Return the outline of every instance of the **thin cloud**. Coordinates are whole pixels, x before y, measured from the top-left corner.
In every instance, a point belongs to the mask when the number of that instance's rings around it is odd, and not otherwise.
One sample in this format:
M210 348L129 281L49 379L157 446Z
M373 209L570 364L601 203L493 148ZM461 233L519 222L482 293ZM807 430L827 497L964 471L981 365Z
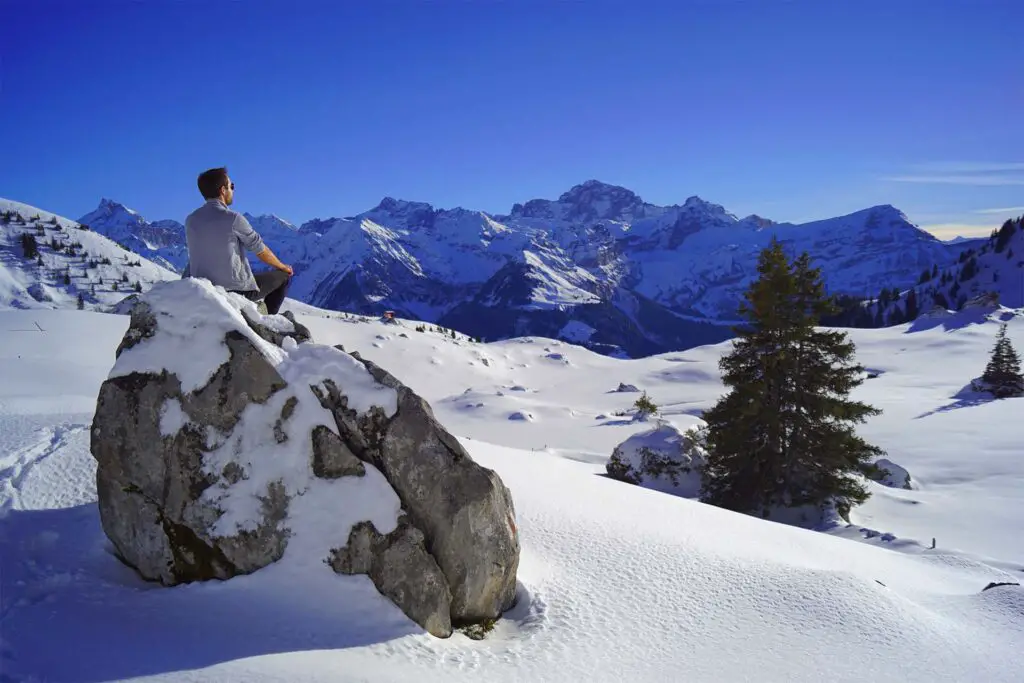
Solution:
M988 237L996 226L985 226L974 224L948 223L937 224L921 226L921 229L930 233L943 240L952 239L959 236L967 238L974 237Z
M954 174L995 173L1018 172L1024 171L1024 162L981 162L947 161L916 164L912 167L915 171L925 173Z
M913 183L948 184L971 186L1024 186L1024 176L1006 176L980 173L976 175L964 174L938 175L912 175L894 176L883 178L883 180L894 182Z
M980 209L972 212L976 214L1013 214L1024 213L1024 205L1019 207L997 208Z

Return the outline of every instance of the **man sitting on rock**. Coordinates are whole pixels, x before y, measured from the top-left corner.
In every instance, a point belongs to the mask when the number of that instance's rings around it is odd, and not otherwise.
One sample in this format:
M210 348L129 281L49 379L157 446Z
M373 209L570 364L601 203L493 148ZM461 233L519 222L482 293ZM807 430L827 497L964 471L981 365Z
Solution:
M213 168L198 175L198 187L206 202L188 216L185 222L188 262L182 277L205 278L229 291L240 294L253 301L263 300L269 314L277 314L285 298L293 269L279 260L244 216L228 208L233 202L234 184L230 179L226 168ZM274 269L254 274L244 254L246 249L256 254L259 259Z

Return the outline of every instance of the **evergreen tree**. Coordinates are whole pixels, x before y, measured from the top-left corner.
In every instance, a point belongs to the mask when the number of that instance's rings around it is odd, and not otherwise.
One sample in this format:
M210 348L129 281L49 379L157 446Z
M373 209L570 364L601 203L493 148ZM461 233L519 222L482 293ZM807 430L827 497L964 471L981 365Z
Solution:
M891 301L891 296L890 292L888 288L883 288L880 293L878 300L881 308L883 309L886 308Z
M658 410L658 407L649 397L645 390L641 396L635 401L634 406L636 410L636 418L639 420L645 420L650 416L656 414Z
M918 300L915 289L910 289L906 297L905 312L905 321L908 322L915 320L920 313Z
M990 359L981 378L983 388L997 398L1011 397L1024 395L1024 376L1021 372L1021 366L1019 357L1006 335L1006 323L1000 327Z
M1008 244L1017 227L1012 219L1006 221L996 233L994 237L994 250L998 253L1002 252Z
M777 506L823 505L832 499L842 507L865 501L869 494L854 475L868 470L871 459L883 452L856 436L851 425L880 412L875 408L846 398L850 391L862 382L863 368L853 363L854 347L842 332L815 328L821 317L834 311L834 300L826 295L819 268L812 268L806 252L790 264L777 240L759 258L759 279L751 285L739 310L747 324L735 329L738 336L731 353L721 359L720 367L729 392L703 415L708 424L708 457L703 473L703 500L736 511L767 515Z
M79 293L77 297L77 309L79 310L83 310L85 305L84 298L83 294Z
M962 281L968 281L977 275L978 271L977 260L973 256L967 260L961 270L959 279Z
M31 259L39 257L38 245L34 235L27 233L22 233L20 239L24 257L26 259Z

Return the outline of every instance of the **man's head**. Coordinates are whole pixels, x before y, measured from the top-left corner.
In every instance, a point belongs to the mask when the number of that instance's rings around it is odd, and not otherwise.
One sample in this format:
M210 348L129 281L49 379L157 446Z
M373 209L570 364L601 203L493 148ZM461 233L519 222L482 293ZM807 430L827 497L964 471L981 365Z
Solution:
M205 199L220 199L225 205L229 205L233 202L234 188L234 183L230 180L226 166L219 168L215 168L205 171L198 176L198 188Z

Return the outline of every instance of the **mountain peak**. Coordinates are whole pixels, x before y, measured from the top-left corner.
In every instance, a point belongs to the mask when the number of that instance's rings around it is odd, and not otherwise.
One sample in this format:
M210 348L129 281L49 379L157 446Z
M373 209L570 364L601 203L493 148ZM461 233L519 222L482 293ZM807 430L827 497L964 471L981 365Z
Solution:
M640 197L630 190L623 187L606 183L595 179L591 179L573 187L559 197L559 202L576 204L585 203L591 203L607 198L613 198L620 202L641 203Z
M381 211L392 214L396 214L412 212L418 212L426 210L433 212L433 207L430 203L404 200L395 198L390 196L385 196L378 205L370 212Z
M564 218L570 220L626 220L643 215L644 202L637 194L623 187L592 179L575 186L561 195L555 204L562 206ZM539 200L533 200L528 206Z
M863 216L870 225L885 223L904 223L913 225L907 216L901 210L890 204L880 204L854 213L855 216Z
M109 198L102 198L97 210L102 210L109 213L124 212L134 216L139 215L134 211L123 204Z
M264 226L270 225L274 226L278 226L287 230L296 231L299 229L288 221L274 214L270 213L266 214L254 215L248 212L244 212L243 215L254 227L257 223Z

